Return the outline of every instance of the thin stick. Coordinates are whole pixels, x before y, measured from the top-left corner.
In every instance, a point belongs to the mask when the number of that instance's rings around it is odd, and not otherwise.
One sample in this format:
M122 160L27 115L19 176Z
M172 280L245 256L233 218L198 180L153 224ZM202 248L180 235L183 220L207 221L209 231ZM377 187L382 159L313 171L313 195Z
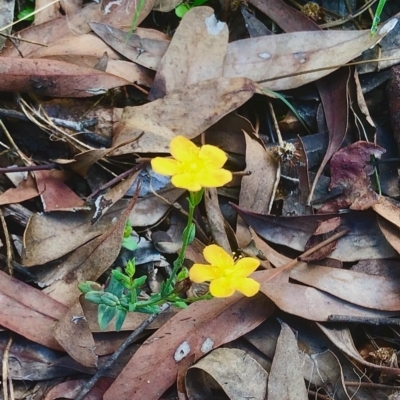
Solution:
M165 303L160 306L159 312L151 315L144 321L140 324L138 328L132 332L119 348L107 361L91 379L84 384L81 390L75 399L76 400L83 400L85 397L105 372L108 368L109 369L118 358L126 349L130 344L132 344L139 334L141 334L147 327L152 322L156 319L158 315L165 311L170 307L170 303Z
M295 266L300 262L301 262L303 258L307 257L325 246L347 234L351 230L346 229L334 234L334 235L306 251L297 258L292 260L286 264L280 267L276 268L275 272L270 276L268 278L265 282L269 281L279 275L283 272L291 269Z
M14 149L18 154L21 159L28 165L32 165L33 164L31 160L28 159L28 157L26 157L24 153L22 153L14 141L12 137L5 126L2 120L0 118L0 126L3 130L9 141Z
M53 163L48 163L50 164L40 165L31 165L23 167L10 167L0 168L0 173L25 172L36 171L41 170L45 170L52 169L57 167L57 164Z

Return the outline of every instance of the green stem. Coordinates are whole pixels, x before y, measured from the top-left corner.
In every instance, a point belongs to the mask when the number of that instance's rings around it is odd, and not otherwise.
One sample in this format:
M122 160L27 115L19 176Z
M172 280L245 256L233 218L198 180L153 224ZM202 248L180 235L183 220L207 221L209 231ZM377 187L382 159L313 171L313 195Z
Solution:
M179 269L182 267L187 247L189 243L191 228L193 221L194 214L195 208L199 202L199 196L196 200L195 192L189 192L189 207L188 218L186 226L183 233L183 241L178 258L175 260L171 274L163 288L161 294L162 299L173 290L172 284L177 274Z

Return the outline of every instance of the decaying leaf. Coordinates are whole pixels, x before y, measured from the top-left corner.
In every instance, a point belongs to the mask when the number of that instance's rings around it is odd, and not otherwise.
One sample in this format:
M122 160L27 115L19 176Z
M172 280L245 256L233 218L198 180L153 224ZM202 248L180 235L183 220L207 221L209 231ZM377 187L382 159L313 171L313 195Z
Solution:
M320 210L320 212L334 212L344 208L349 208L355 210L364 210L369 208L375 204L378 200L377 195L371 187L369 175L373 174L374 168L371 162L371 157L380 158L381 154L385 152L384 149L372 143L362 141L358 141L336 152L330 161L331 177L330 189L339 188L343 190L342 195L329 202L325 203Z

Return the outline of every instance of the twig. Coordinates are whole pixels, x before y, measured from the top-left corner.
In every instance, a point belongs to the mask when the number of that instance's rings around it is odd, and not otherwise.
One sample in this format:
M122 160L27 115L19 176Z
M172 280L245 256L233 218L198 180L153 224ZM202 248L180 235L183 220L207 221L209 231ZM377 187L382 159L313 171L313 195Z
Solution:
M108 182L97 189L88 196L88 199L93 198L99 194L102 191L107 189L113 185L119 182L131 174L143 168L145 164L146 163L141 163L136 165L128 170L117 176Z
M40 165L32 165L21 167L10 167L0 168L0 173L24 172L53 169L58 165L54 163L48 163L50 164Z
M140 334L146 329L148 325L156 319L158 315L165 311L170 307L170 303L165 303L160 306L159 312L151 315L144 321L140 324L138 328L132 332L119 348L107 361L101 369L88 381L84 384L81 390L75 399L76 400L83 400L96 383L100 378L112 365L118 358L126 349L137 337Z
M334 241L345 235L351 230L345 229L335 234L326 240L309 249L295 259L292 260L286 264L280 267L276 268L275 272L268 277L267 281L271 280L283 272L292 268L300 262L301 262L303 258L307 257L315 252L320 249Z

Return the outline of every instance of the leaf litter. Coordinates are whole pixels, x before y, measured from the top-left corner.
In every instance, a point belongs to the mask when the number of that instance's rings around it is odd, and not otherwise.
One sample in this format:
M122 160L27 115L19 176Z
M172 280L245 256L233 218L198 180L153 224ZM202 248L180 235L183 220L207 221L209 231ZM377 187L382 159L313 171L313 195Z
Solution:
M13 26L0 54L1 128L1 259L3 267L0 278L3 378L14 386L4 385L3 397L42 399L72 398L103 399L157 399L177 395L181 398L211 398L213 392L234 399L250 395L259 399L305 398L318 394L327 399L378 399L398 394L398 336L400 307L398 261L400 251L398 189L398 69L395 60L368 60L368 51L380 42L382 54L395 55L392 48L398 34L396 16L380 25L375 35L370 34L371 21L366 13L339 28L322 29L329 22L331 1L314 16L280 0L264 2L252 0L235 8L233 2L221 2L222 14L208 6L194 7L180 20L174 16L174 4L156 4L152 1L81 4L65 1L60 9L51 5L35 15L35 25ZM110 269L121 270L135 256L137 273L148 278L141 295L159 291L182 244L182 233L187 220L186 193L150 171L149 159L167 154L170 141L179 135L199 144L213 144L227 152L227 166L235 178L223 188L209 188L195 216L196 236L186 253L185 267L204 262L202 250L213 242L238 256L259 258L260 268L251 277L260 283L260 293L250 299L238 294L226 299L199 300L183 310L172 308L156 318L110 370L100 369L131 331L137 331L148 316L137 312L129 313L119 333L111 324L100 334L97 307L81 296L77 285L88 280L98 289L111 286ZM129 219L133 231L127 235L135 245L129 249L121 247ZM194 284L184 289L200 295L208 291L207 284ZM382 84L390 75L373 67L377 62L391 73L388 92ZM366 67L345 66L361 55ZM387 5L388 16L398 13L395 5ZM297 116L305 120L311 135L298 123ZM90 374L96 377L92 391L87 383ZM24 395L18 387L29 379ZM335 15L337 24L348 17ZM0 28L13 22L7 17ZM13 99L11 92L22 93Z

